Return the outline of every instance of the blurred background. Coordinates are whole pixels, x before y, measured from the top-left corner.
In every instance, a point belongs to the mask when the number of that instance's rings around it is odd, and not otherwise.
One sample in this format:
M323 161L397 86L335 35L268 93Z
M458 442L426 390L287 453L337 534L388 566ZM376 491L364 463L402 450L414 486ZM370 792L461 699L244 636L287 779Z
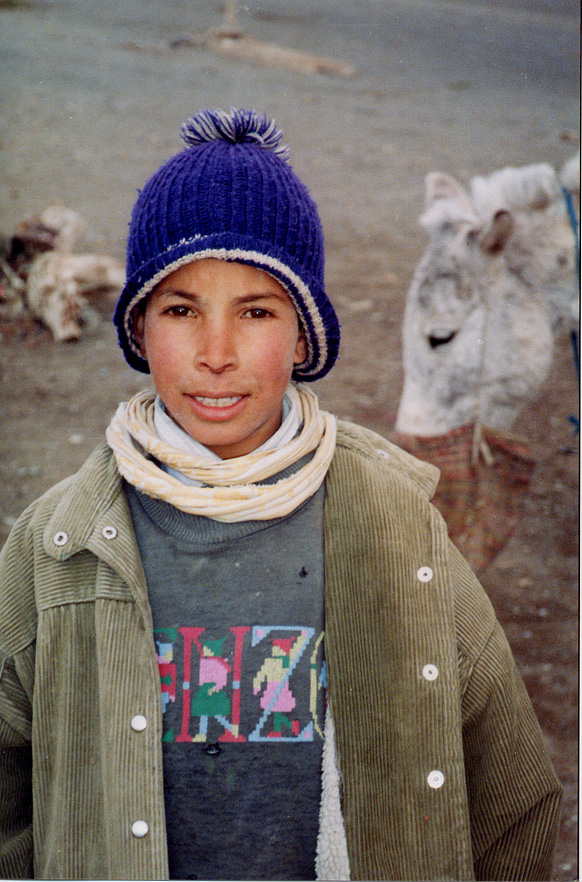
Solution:
M332 374L316 385L323 406L391 438L402 384L401 330L406 293L428 238L417 222L424 205L424 179L427 172L444 171L463 183L503 167L545 162L558 170L579 149L579 3L573 0L273 0L237 3L234 22L220 0L0 0L0 232L8 237L22 220L58 202L84 217L87 231L76 250L101 253L122 260L130 211L138 189L163 160L180 149L181 121L202 107L247 106L269 113L284 130L294 168L308 185L319 206L327 240L327 287L342 322L342 355ZM565 334L557 340L552 368L537 398L519 416L514 430L527 441L537 462L518 525L504 549L479 574L503 624L535 704L566 794L554 879L574 880L577 876L578 674L578 439L571 417L578 414L578 384L570 341ZM149 382L125 365L110 320L115 298L105 295L91 302L97 316L77 343L55 343L48 329L27 317L0 317L0 541L26 505L55 482L77 468L100 439L118 403Z

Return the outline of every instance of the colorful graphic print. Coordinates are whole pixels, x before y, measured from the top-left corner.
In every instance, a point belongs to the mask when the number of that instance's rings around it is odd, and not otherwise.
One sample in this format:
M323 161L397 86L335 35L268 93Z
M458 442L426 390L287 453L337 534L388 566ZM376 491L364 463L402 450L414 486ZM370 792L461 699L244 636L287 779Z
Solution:
M201 627L163 628L154 631L160 673L164 719L164 741L168 743L217 742L304 742L323 737L322 719L324 711L326 677L323 653L323 632L316 636L314 629L296 626L239 626L230 628L228 635L209 634Z

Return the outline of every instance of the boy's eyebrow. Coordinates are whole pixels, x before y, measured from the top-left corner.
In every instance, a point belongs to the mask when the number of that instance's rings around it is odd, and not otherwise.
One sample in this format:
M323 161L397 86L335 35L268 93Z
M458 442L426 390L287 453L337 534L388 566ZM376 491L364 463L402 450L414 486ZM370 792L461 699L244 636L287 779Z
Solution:
M269 291L263 292L257 291L256 293L246 294L236 298L237 302L242 303L260 300L272 299L285 300L289 297L283 292Z
M235 298L235 303L242 304L259 300L273 299L284 300L289 296L283 292L269 291L258 291L241 295ZM159 288L156 293L161 298L173 296L178 296L189 300L194 303L201 302L204 298L195 293L172 287Z

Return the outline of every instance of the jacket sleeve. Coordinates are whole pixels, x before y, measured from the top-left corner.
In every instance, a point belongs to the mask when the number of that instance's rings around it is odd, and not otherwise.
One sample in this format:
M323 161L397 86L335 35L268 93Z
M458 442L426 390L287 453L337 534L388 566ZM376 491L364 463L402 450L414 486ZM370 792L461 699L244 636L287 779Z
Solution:
M5 659L0 677L0 878L32 878L32 763L30 739L23 734L22 720L27 716L28 699L19 682L14 659Z
M550 880L561 806L561 786L553 769L543 735L504 634L496 620L490 603L477 581L454 551L453 556L453 574L457 587L459 663L461 682L464 754L471 826L475 879L483 880Z
M15 527L0 556L0 878L33 878L32 814L32 756L31 739L32 717L32 696L35 648L34 640L35 630L34 602L30 576L32 553L28 546L26 525L22 522Z

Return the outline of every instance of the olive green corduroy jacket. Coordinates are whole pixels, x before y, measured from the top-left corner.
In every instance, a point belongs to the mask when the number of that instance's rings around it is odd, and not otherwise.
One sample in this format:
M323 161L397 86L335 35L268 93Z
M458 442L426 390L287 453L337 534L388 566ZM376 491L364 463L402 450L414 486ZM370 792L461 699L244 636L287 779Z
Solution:
M561 789L549 762L540 729L491 606L472 573L449 542L443 521L428 501L437 473L366 430L340 423L336 453L327 478L325 516L326 657L343 791L343 808L352 880L550 879ZM162 716L159 680L146 585L120 477L111 452L104 446L96 450L77 475L61 483L32 506L19 520L0 557L0 877L31 876L42 878L125 879L167 879L161 743ZM147 819L149 834L137 839L131 832L135 819ZM136 733L129 724L136 713L148 719L147 728Z

